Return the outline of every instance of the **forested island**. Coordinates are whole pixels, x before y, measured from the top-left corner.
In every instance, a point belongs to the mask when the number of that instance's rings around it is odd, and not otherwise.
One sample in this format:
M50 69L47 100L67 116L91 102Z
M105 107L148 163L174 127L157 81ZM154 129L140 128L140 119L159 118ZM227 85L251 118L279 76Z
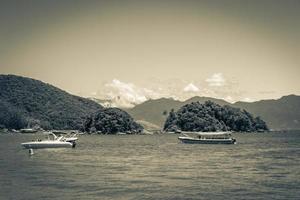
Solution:
M83 132L94 133L108 134L125 133L132 134L137 133L141 133L143 129L143 128L140 124L136 123L130 115L126 112L118 108L104 108L106 109L99 110L97 113L93 114L87 118L84 124L84 127Z
M259 117L255 117L247 111L232 107L227 105L221 106L220 105L210 101L206 101L205 103L195 102L190 103L183 106L176 112L173 110L170 112L164 125L164 130L167 131L200 131L206 132L211 131L211 132L218 131L229 131L246 132L267 131L268 128L265 122Z

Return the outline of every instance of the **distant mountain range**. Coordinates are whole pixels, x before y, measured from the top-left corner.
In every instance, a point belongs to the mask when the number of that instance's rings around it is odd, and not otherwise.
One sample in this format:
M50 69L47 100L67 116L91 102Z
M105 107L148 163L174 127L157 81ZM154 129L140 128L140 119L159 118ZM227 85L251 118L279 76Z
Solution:
M256 116L260 116L266 122L270 129L278 129L283 130L296 129L300 129L300 96L292 95L288 95L276 100L263 100L255 102L247 103L249 102L237 102L232 104L221 99L218 99L206 97L194 97L185 101L180 101L169 98L164 98L153 100L149 100L132 108L127 110L136 120L143 120L162 127L167 117L167 113L171 111L171 109L178 110L182 106L192 102L198 102L203 103L209 100L220 105L228 105L239 108L244 109Z
M20 128L37 126L46 129L79 129L87 116L102 108L101 105L91 100L73 95L53 86L37 80L13 75L0 75L0 128L12 128L16 129Z
M300 96L292 95L287 95L289 96L284 96L279 99L275 100L263 100L255 102L250 103L244 102L236 102L233 106L244 109L255 115L261 116L263 120L265 120L271 129L287 129L285 130L294 129L300 129Z
M92 100L72 95L58 88L34 79L12 75L0 75L0 128L4 127L9 128L21 128L28 125L31 126L38 125L44 128L53 129L78 129L82 124L85 118L96 111L103 108L102 104L106 107L111 107L111 102L104 100ZM172 109L177 110L184 105L193 102L198 102L203 103L207 101L211 101L220 105L228 105L246 110L256 116L260 116L266 122L270 129L300 129L300 96L292 95L288 95L276 100L263 100L251 103L243 102L237 102L233 104L220 99L205 97L194 97L185 101L180 101L169 98L164 98L153 100L149 100L134 107L129 109L125 109L133 118L141 123L145 127L152 129L162 128L168 114Z

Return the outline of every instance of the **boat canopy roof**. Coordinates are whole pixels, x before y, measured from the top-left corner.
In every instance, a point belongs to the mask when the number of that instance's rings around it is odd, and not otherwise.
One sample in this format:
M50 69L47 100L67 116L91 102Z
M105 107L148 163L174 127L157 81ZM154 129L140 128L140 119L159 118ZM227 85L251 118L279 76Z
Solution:
M198 135L209 136L213 136L217 135L215 136L224 135L229 135L233 132L228 131L224 131L222 132L182 132L185 133L193 133Z

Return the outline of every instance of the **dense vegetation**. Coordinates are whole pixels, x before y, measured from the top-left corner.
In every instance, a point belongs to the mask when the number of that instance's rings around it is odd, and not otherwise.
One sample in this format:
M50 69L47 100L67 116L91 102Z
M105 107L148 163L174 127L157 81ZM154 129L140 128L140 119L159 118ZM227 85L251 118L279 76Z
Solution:
M26 119L19 110L12 106L8 103L1 100L0 101L0 129L4 128L15 129L19 129L23 128L27 125L27 121Z
M244 102L238 102L233 105L236 107L242 108L250 112L255 115L261 116L263 120L265 120L270 128L275 129L285 130L292 129L300 129L300 96L292 95L287 95L289 96L284 96L279 99L273 100L263 100L255 102L250 103Z
M115 134L119 132L124 133L140 133L143 129L143 128L140 124L136 123L130 115L126 112L120 109L116 108L105 108L92 115L87 118L84 124L84 131L89 132L96 132L106 134Z
M182 107L176 112L173 109L170 113L164 125L164 130L169 131L174 131L178 130L187 131L239 131L245 132L260 131L268 130L266 123L258 117L253 117L250 113L245 110L241 110L238 108L234 108L228 105L222 106L219 105L210 101L208 101L203 104L198 102L194 102L187 104Z
M102 109L102 106L90 100L80 97L72 95L55 87L37 80L13 75L0 75L0 128L18 129L26 127L40 127L46 129L78 129L83 126L83 123L86 117L97 110Z

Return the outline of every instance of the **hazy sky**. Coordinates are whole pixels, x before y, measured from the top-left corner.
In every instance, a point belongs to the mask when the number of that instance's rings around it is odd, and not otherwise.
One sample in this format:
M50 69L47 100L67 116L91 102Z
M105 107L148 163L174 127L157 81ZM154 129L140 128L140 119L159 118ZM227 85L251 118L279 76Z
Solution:
M223 98L229 101L243 100L248 101L269 98L275 98L292 93L300 95L300 1L278 0L244 0L170 1L129 1L49 0L1 1L0 6L0 73L21 75L35 78L54 85L74 94L104 98L123 98L125 102L141 102L149 98L158 98L163 96L183 99L196 95Z

